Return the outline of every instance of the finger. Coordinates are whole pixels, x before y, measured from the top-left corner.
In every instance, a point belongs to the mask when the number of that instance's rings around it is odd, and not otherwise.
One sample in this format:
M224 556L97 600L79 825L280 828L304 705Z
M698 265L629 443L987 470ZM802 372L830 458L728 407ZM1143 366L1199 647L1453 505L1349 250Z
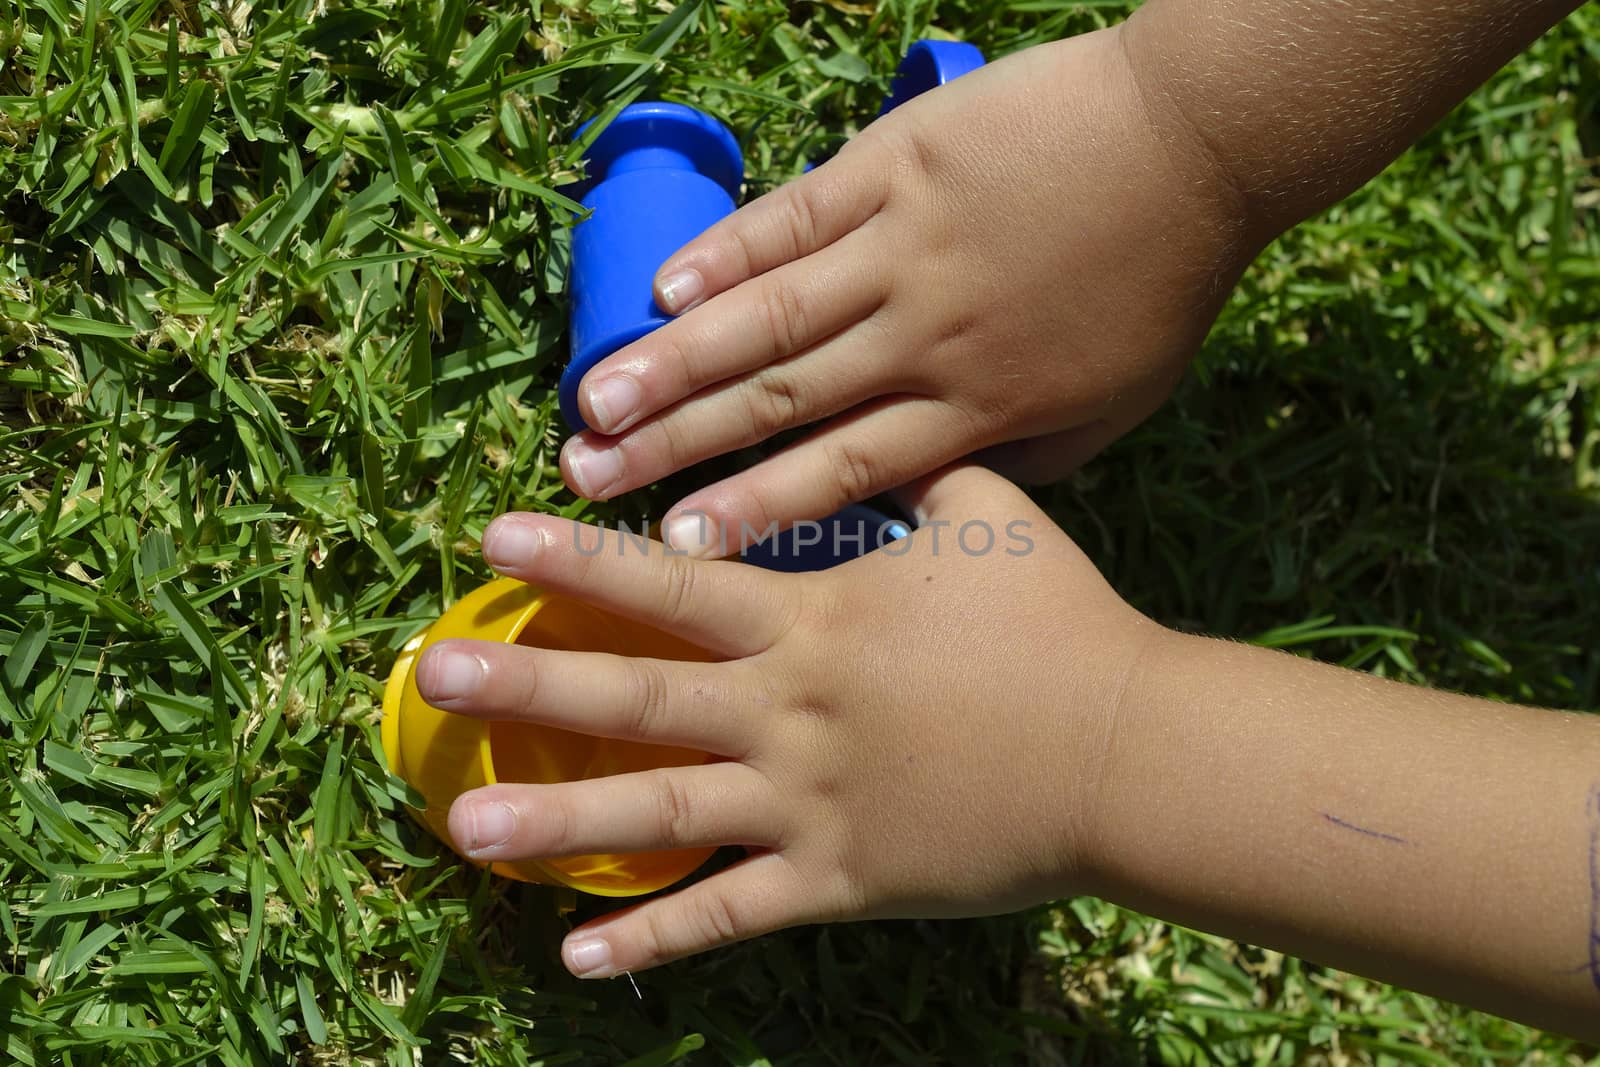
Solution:
M741 762L719 762L693 767L671 767L555 784L501 784L479 788L459 796L451 806L447 824L452 839L472 860L513 861L582 855L661 851L727 845L773 846L783 834L783 812L765 775Z
M712 652L737 659L765 649L788 624L793 608L787 588L768 572L730 562L702 563L666 550L640 533L603 529L551 516L516 513L498 517L483 533L483 556L497 572L658 628ZM699 520L692 514L680 513L674 521L692 526Z
M716 294L789 261L808 256L857 228L879 211L887 200L890 170L862 145L847 146L832 161L766 194L718 222L666 260L656 275L655 300L667 314L679 315Z
M563 447L559 461L568 486L585 499L608 499L711 457L766 440L778 432L825 418L899 386L886 369L873 366L873 330L862 324L803 354L765 366L689 399L613 438L590 432L572 436Z
M839 910L813 893L782 854L771 852L756 854L697 884L580 926L567 935L561 954L568 969L579 978L601 978L638 971L792 926L822 919Z
M876 400L826 424L813 435L741 473L690 495L669 511L662 528L670 546L694 556L711 556L727 544L758 537L773 525L784 529L798 521L822 518L844 506L886 490L952 460L969 446L957 442L950 426L958 417L946 403L930 398L900 396ZM679 515L694 515L701 521L678 523Z
M725 755L743 755L758 732L759 722L750 712L755 702L745 690L736 665L690 663L595 653L558 651L481 641L445 640L428 647L414 667L419 692L429 704L447 711L493 720L535 722L591 735L689 747Z
M831 248L736 286L712 307L683 317L614 354L586 374L579 391L579 408L595 431L616 435L646 416L718 382L799 353L875 313L888 299L890 274L875 247L865 240L846 240Z

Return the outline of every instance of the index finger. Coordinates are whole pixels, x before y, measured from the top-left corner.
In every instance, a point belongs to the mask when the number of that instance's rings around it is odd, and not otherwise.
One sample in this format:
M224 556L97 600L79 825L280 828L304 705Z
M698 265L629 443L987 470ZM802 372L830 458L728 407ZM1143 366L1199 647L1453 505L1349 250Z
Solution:
M876 146L852 141L835 157L813 171L766 194L724 218L667 259L656 275L655 300L667 314L678 315L723 291L771 269L824 248L865 223L882 208L888 197L890 168L875 163Z
M767 649L790 624L796 607L791 586L782 582L783 577L737 561L694 561L641 534L601 528L551 516L515 513L498 517L483 533L483 556L497 572L661 629L714 653L729 657L744 657Z

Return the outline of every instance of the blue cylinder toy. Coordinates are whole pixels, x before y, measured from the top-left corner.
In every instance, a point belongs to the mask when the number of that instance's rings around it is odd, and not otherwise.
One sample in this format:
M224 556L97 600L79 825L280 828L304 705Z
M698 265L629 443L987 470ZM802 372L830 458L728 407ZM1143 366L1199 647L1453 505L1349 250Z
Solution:
M919 95L983 66L986 59L976 46L963 42L932 40L920 40L910 48L898 67L889 95L880 109L881 116Z
M574 432L587 429L576 399L582 377L602 359L669 321L653 301L653 277L665 259L733 210L743 176L743 159L734 135L719 121L686 105L647 101L627 106L598 136L585 155L588 178L570 191L591 214L574 228L571 273L571 358L559 381L558 394L562 416ZM985 64L983 53L974 46L961 42L922 40L907 51L880 114Z
M558 393L561 412L574 432L586 428L577 403L577 389L586 372L607 356L669 321L653 301L653 277L665 259L733 210L743 177L742 156L733 134L718 120L685 105L650 101L626 106L595 140L585 155L588 179L572 193L592 214L574 228L571 273L571 358L560 379Z

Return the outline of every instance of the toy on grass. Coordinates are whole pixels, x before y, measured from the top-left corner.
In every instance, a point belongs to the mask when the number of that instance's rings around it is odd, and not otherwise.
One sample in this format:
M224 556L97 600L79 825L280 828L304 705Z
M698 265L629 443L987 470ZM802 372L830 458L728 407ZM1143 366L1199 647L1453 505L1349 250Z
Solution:
M587 429L576 399L583 375L606 357L669 321L653 300L653 278L666 258L734 210L743 176L743 158L733 133L717 119L680 103L648 102L626 106L597 137L585 153L587 179L570 191L591 214L574 227L570 279L570 360L559 380L558 395L562 416L573 431ZM911 46L899 67L880 115L985 63L977 47L961 42L922 40Z
M732 211L743 180L743 159L733 134L720 121L682 104L650 102L626 106L590 145L585 156L588 179L571 192L591 214L574 228L570 285L571 358L559 381L558 394L562 415L574 432L587 428L578 408L577 391L583 375L605 357L669 321L654 303L653 276L667 257Z
M538 724L487 721L442 711L425 702L418 691L413 669L417 659L429 645L450 638L466 638L555 649L610 653L704 662L711 658L704 651L669 634L509 578L500 578L468 594L404 646L384 692L382 734L390 770L418 790L427 802L419 817L440 839L460 853L448 830L448 810L456 797L472 789L501 782L559 783L658 767L700 764L710 758L701 752L591 736ZM659 889L693 872L712 852L704 849L679 852L595 855L491 865L493 872L519 880L561 886L603 896L637 895Z
M696 765L712 759L704 752L595 737L532 723L494 722L444 712L424 702L417 688L413 666L427 646L448 638L466 638L539 647L704 662L713 659L706 651L662 631L508 578L497 579L467 595L402 647L383 695L382 740L390 770L423 795L422 822L458 853L448 829L448 811L455 798L476 787L503 782L554 784L668 766ZM731 132L717 120L685 105L655 102L626 106L591 143L586 154L588 178L573 193L592 214L574 228L571 280L571 358L557 390L563 416L574 431L585 428L575 397L583 375L606 356L668 322L653 300L653 277L664 259L732 211L743 177L740 150ZM589 855L489 865L506 877L609 897L636 896L664 888L691 874L715 850L694 849L665 852ZM819 523L806 523L745 548L741 558L754 565L785 572L820 570L853 559L910 533L906 524L856 504ZM982 64L982 55L971 45L926 41L914 45L901 65L885 111Z
M697 765L711 758L703 752L592 736L538 724L482 720L437 709L422 699L413 673L416 660L429 645L450 638L466 638L546 648L701 662L713 659L705 650L665 632L509 578L500 578L470 593L406 643L396 661L383 695L382 741L390 770L422 794L427 805L418 813L430 830L459 853L448 829L448 811L455 798L470 789L502 782L552 784L669 766ZM692 873L715 850L695 849L663 852L592 855L490 865L493 872L518 880L560 886L600 896L633 896L661 889ZM779 536L752 544L742 554L747 563L778 571L818 570L852 559L909 534L907 525L858 504L820 523L799 524Z

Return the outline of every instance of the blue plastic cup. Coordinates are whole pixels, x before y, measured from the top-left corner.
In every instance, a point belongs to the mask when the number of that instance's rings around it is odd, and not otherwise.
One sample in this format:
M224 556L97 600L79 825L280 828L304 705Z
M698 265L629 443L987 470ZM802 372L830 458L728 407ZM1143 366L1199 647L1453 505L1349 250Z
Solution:
M574 227L570 284L571 310L571 358L560 379L558 393L561 412L573 431L586 429L576 398L583 376L602 359L669 321L653 298L653 277L667 257L733 211L743 177L743 158L733 134L719 121L690 107L668 102L635 103L622 110L591 145L585 157L589 178L572 192L592 214Z

